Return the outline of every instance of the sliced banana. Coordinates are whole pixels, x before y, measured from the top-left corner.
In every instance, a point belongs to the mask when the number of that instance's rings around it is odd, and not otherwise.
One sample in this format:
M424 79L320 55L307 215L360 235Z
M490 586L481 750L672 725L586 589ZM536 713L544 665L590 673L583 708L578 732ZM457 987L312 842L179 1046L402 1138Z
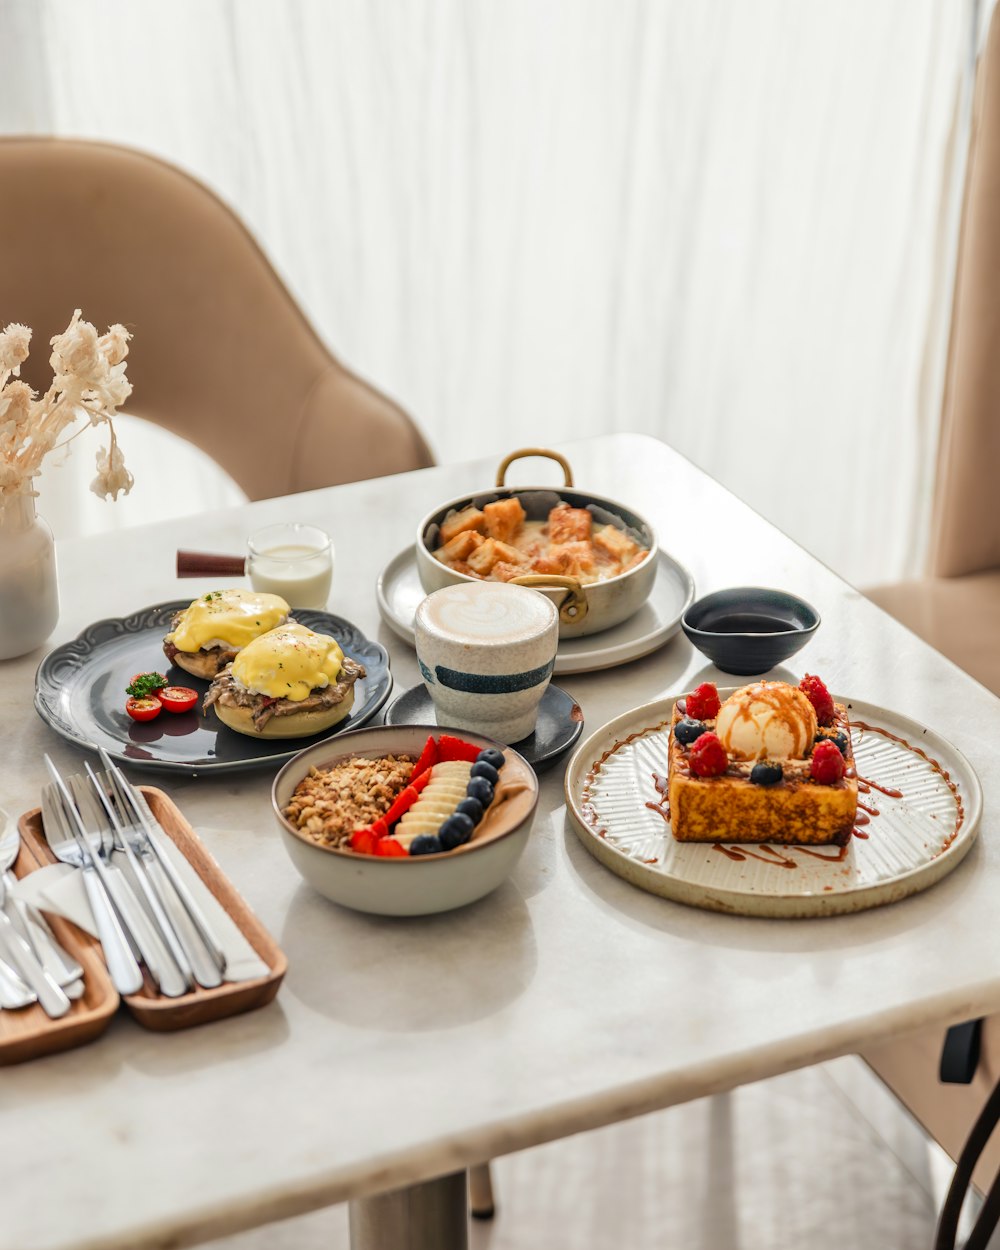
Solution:
M472 765L465 761L450 761L434 765L428 782L413 805L403 816L396 827L395 836L407 849L413 838L422 834L436 834L441 825L455 810L457 806L466 796Z

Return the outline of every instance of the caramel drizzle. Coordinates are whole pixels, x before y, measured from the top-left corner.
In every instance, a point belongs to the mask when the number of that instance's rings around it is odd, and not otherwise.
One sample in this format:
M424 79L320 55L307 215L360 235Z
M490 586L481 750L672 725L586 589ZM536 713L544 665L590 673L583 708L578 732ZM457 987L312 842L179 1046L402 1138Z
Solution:
M669 824L670 820L670 813L668 797L669 789L668 778L655 772L651 774L655 790L661 799L659 803L648 801L644 804L646 808L657 813Z
M907 740L884 729L856 720L855 727L861 731L875 732L905 747L925 760L936 774L940 776L951 792L956 806L956 822L954 830L946 837L938 854L943 853L955 840L964 822L965 816L964 802L957 786L949 774L937 760L930 756L921 748L912 744ZM900 793L887 790L882 791L892 797L903 797ZM867 785L873 786L877 789L883 789L866 778Z
M656 724L634 732L611 746L592 767L585 776L582 792L581 812L587 824L593 828L597 836L607 839L607 827L600 827L600 820L597 814L593 799L593 787L605 763L621 749L649 733L661 730L671 722L669 718ZM662 799L666 799L667 779L654 774L654 786ZM657 811L669 823L669 807L665 804L645 804L653 810Z
M742 862L748 858L752 858L769 865L789 869L795 869L800 866L796 861L780 853L768 844L761 844L752 848L742 843L738 847L731 844L713 843L713 849L733 861Z
M904 797L903 792L897 789L886 787L870 779L858 776L859 789L863 788L862 793L868 793L874 789L889 797L899 799ZM910 747L909 743L902 743L919 754L925 754L917 748ZM930 763L934 764L936 762L924 757ZM875 732L884 732L879 729ZM941 771L939 765L937 771Z

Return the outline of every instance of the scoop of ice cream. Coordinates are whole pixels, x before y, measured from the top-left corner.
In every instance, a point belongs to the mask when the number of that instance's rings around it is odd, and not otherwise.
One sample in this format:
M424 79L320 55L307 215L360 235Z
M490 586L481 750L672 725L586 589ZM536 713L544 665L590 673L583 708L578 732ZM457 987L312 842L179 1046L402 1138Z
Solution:
M735 691L722 705L717 716L715 730L730 756L739 759L777 758L804 758L811 746L817 731L817 718L812 704L801 690L785 683L761 681Z

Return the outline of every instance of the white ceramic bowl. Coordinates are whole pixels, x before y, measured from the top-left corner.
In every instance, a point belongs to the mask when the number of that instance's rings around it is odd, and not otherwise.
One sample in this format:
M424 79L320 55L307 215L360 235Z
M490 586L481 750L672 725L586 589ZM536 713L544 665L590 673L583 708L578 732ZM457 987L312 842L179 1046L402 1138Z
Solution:
M529 519L542 520L559 501L590 510L599 523L609 523L631 534L649 553L637 566L615 577L581 586L575 579L533 575L531 584L552 600L560 612L559 636L563 639L586 636L608 629L628 619L647 601L656 577L659 551L655 531L645 519L622 504L592 493L572 488L572 471L562 456L544 449L526 449L510 454L498 468L498 486L463 496L438 506L419 522L415 539L416 564L423 589L428 594L449 585L480 580L446 566L434 556L441 523L450 515L472 504L478 507L497 500L518 497ZM564 469L565 484L561 487L509 487L503 484L506 469L513 460L532 454L555 459ZM575 604L578 596L585 602L586 611L582 615Z
M281 768L272 786L272 804L284 845L296 869L321 894L339 904L365 912L398 916L440 913L475 901L498 887L512 871L527 842L537 806L538 782L532 767L516 752L482 735L432 726L385 726L344 733L303 750ZM504 777L524 781L527 791L509 800L510 818L480 839L474 834L470 842L449 852L415 857L383 858L319 845L297 829L282 815L296 787L312 767L323 768L350 756L382 756L390 754L419 756L429 735L437 736L447 731L482 747L497 747L505 753Z

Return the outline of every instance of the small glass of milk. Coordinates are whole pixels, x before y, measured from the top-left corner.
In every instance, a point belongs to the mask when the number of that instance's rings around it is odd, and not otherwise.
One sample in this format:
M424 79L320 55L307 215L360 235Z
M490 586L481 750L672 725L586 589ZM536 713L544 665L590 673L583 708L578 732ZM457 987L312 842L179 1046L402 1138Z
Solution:
M298 523L281 523L265 527L251 534L248 540L247 572L254 590L281 595L291 607L324 609L327 605L331 587L333 564L333 546L330 536L319 527Z

